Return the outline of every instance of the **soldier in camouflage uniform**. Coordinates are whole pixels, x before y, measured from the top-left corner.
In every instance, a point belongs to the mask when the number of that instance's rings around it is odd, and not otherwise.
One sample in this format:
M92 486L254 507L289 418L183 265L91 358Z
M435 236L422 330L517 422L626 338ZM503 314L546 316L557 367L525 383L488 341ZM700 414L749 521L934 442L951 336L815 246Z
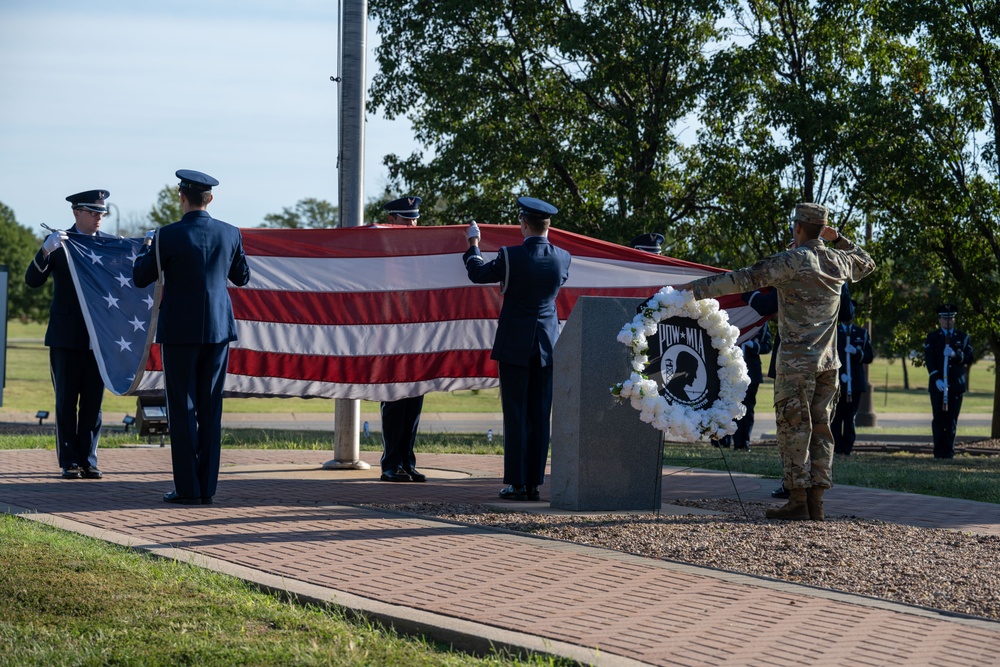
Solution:
M769 285L778 290L778 329L782 343L779 349L774 394L778 440L784 471L784 485L791 491L788 503L780 508L767 510L767 518L791 520L823 520L823 492L832 486L833 438L829 423L839 390L839 361L836 345L836 333L842 285L846 282L857 282L875 269L875 263L868 254L827 224L827 208L813 203L796 205L793 221L794 248L766 258L747 268L699 279L677 288L691 290L698 299L751 291Z

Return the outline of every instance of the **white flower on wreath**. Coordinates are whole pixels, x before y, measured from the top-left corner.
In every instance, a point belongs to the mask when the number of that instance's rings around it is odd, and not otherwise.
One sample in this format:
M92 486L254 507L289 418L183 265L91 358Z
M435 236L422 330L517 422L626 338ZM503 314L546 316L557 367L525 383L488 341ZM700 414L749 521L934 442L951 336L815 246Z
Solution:
M621 400L629 399L633 407L640 411L640 419L661 431L669 442L691 442L718 439L736 431L735 421L743 417L746 412L743 402L750 382L742 352L736 344L740 332L738 328L729 324L727 311L721 310L716 299L695 300L691 292L675 290L668 285L649 299L640 313L619 332L617 339L632 350L631 364L633 371L628 379L611 387L611 392ZM708 408L697 409L677 403L670 403L659 392L659 385L642 373L649 362L647 338L657 332L659 322L675 317L695 319L711 338L712 345L718 352L720 390L718 399Z

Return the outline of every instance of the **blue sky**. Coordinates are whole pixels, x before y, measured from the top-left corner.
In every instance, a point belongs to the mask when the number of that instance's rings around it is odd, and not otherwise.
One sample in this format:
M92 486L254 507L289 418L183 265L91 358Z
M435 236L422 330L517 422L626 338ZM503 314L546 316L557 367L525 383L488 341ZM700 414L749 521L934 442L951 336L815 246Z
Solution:
M264 217L309 196L337 203L337 88L328 78L337 72L337 2L314 0L95 0L1 0L0 5L0 201L13 209L19 222L41 235L40 224L65 227L72 223L66 195L93 188L108 188L124 222L149 210L162 186L175 184L174 171L181 168L201 170L221 180L210 211L219 218L242 227L258 226ZM380 195L387 181L381 158L391 151L405 156L416 149L408 121L368 117L366 130L365 199ZM377 42L373 22L368 21L368 82L375 72L374 49ZM112 214L102 228L114 232L115 218Z

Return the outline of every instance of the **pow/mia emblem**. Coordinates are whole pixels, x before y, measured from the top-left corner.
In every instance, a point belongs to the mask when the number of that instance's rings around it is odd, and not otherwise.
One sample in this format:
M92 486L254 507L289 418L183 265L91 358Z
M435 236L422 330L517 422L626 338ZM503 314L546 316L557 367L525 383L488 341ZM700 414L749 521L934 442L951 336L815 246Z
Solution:
M711 344L711 337L693 318L675 317L661 321L658 325L657 333L647 339L649 348L649 362L644 373L659 384L659 392L670 404L677 403L697 409L709 407L718 399L720 389L718 352Z

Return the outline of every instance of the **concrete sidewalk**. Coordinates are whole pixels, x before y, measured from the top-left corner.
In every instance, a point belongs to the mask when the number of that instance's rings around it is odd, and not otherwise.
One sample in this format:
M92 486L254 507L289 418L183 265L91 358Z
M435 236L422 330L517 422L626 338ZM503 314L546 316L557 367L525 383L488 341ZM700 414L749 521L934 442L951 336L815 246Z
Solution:
M121 544L188 561L305 597L346 605L385 620L401 630L425 632L464 648L511 646L556 654L599 665L986 665L1000 662L1000 623L761 578L635 556L587 546L363 507L364 503L480 503L496 499L502 462L498 456L421 454L421 469L431 477L427 484L388 484L377 481L378 452L361 453L374 467L369 471L321 471L329 452L224 450L219 494L212 506L183 507L164 504L160 495L171 487L169 450L156 447L102 450L103 481L64 481L57 476L53 451L0 450L0 509ZM827 495L839 512L899 523L1000 535L1000 506L839 486ZM721 473L694 472L672 475L664 486L664 500L733 496L733 481ZM767 498L774 481L740 475L734 480L742 498ZM547 487L540 503L496 503L512 509L546 509Z

